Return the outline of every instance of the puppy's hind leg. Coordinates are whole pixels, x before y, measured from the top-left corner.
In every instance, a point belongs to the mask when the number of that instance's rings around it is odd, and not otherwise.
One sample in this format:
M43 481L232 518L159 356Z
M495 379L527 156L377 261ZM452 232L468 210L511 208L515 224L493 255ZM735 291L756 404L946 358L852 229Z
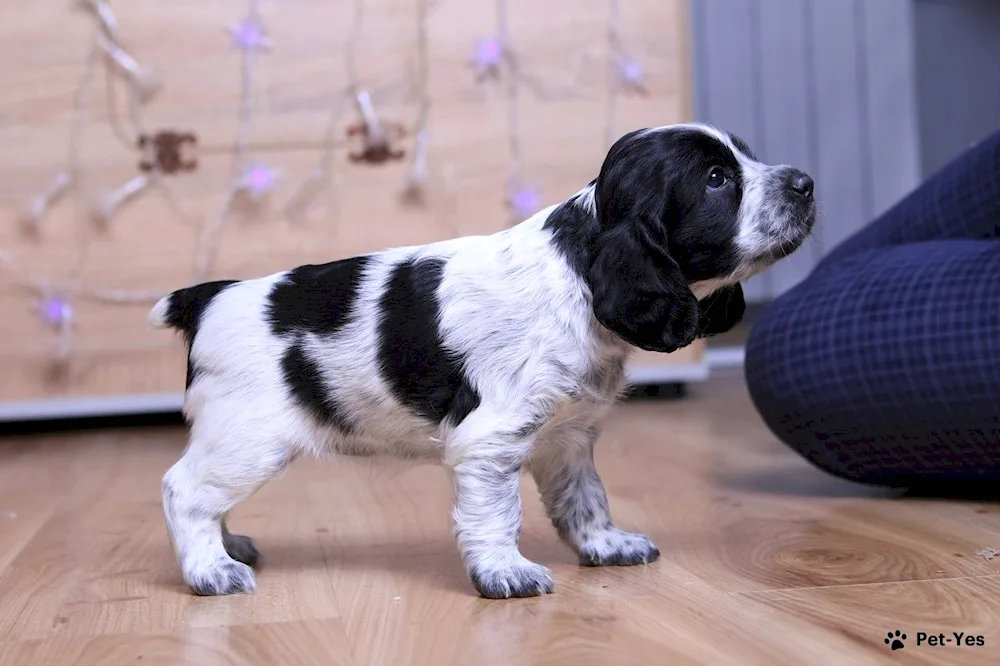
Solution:
M252 567L260 556L250 537L230 534L225 526L225 515L237 504L246 499L285 468L290 458L288 447L263 440L261 432L254 433L248 429L238 432L212 433L218 436L210 439L196 425L188 447L181 459L167 471L161 483L163 504L168 531L186 583L196 594L209 596L252 592L257 587Z
M529 468L536 482L548 514L560 537L577 552L581 564L588 566L625 566L649 563L659 558L660 552L646 535L624 532L613 525L604 486L594 465L593 448L600 431L594 424L565 424L548 435L539 445L529 464Z

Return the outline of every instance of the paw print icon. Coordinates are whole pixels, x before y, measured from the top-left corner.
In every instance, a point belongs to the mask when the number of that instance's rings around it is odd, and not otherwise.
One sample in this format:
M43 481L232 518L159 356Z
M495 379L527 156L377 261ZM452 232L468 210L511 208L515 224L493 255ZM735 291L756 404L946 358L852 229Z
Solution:
M887 636L884 640L885 644L890 646L892 651L904 648L905 647L904 642L907 638L906 634L897 630L894 632L888 632Z

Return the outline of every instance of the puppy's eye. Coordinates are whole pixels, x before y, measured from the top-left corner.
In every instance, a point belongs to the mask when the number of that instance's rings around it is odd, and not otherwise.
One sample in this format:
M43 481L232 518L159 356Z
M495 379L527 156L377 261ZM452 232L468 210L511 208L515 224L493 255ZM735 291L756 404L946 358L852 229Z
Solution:
M707 182L709 189L716 189L720 188L726 184L727 180L725 173L720 167L715 167L709 172L708 183Z

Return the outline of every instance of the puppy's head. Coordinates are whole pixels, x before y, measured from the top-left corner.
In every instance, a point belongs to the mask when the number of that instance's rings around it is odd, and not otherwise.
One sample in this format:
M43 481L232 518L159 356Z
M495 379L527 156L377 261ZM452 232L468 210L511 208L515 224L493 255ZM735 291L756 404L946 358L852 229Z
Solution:
M596 319L631 344L647 350L671 352L701 337L726 331L741 319L745 303L739 283L797 249L809 235L817 216L811 177L787 165L773 166L760 163L741 139L704 125L677 125L631 132L612 145L594 185L593 208L598 230L593 236L586 278L592 292ZM590 202L582 199L577 204L587 206Z

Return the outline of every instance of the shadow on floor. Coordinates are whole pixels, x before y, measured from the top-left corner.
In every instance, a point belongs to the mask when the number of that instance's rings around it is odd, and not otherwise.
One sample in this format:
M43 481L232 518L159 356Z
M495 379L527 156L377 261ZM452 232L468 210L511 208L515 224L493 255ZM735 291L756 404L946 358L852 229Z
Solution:
M728 489L751 493L808 497L857 497L861 498L882 497L890 498L902 496L903 489L858 484L838 478L809 466L802 461L792 462L790 455L790 464L750 470L731 470L720 472L716 477L717 484Z
M978 479L944 480L931 481L902 479L892 486L883 486L857 483L840 478L798 462L785 465L753 470L720 472L716 478L718 484L729 489L761 494L809 497L842 497L938 500L955 500L992 503L1000 501L1000 484L995 480Z

